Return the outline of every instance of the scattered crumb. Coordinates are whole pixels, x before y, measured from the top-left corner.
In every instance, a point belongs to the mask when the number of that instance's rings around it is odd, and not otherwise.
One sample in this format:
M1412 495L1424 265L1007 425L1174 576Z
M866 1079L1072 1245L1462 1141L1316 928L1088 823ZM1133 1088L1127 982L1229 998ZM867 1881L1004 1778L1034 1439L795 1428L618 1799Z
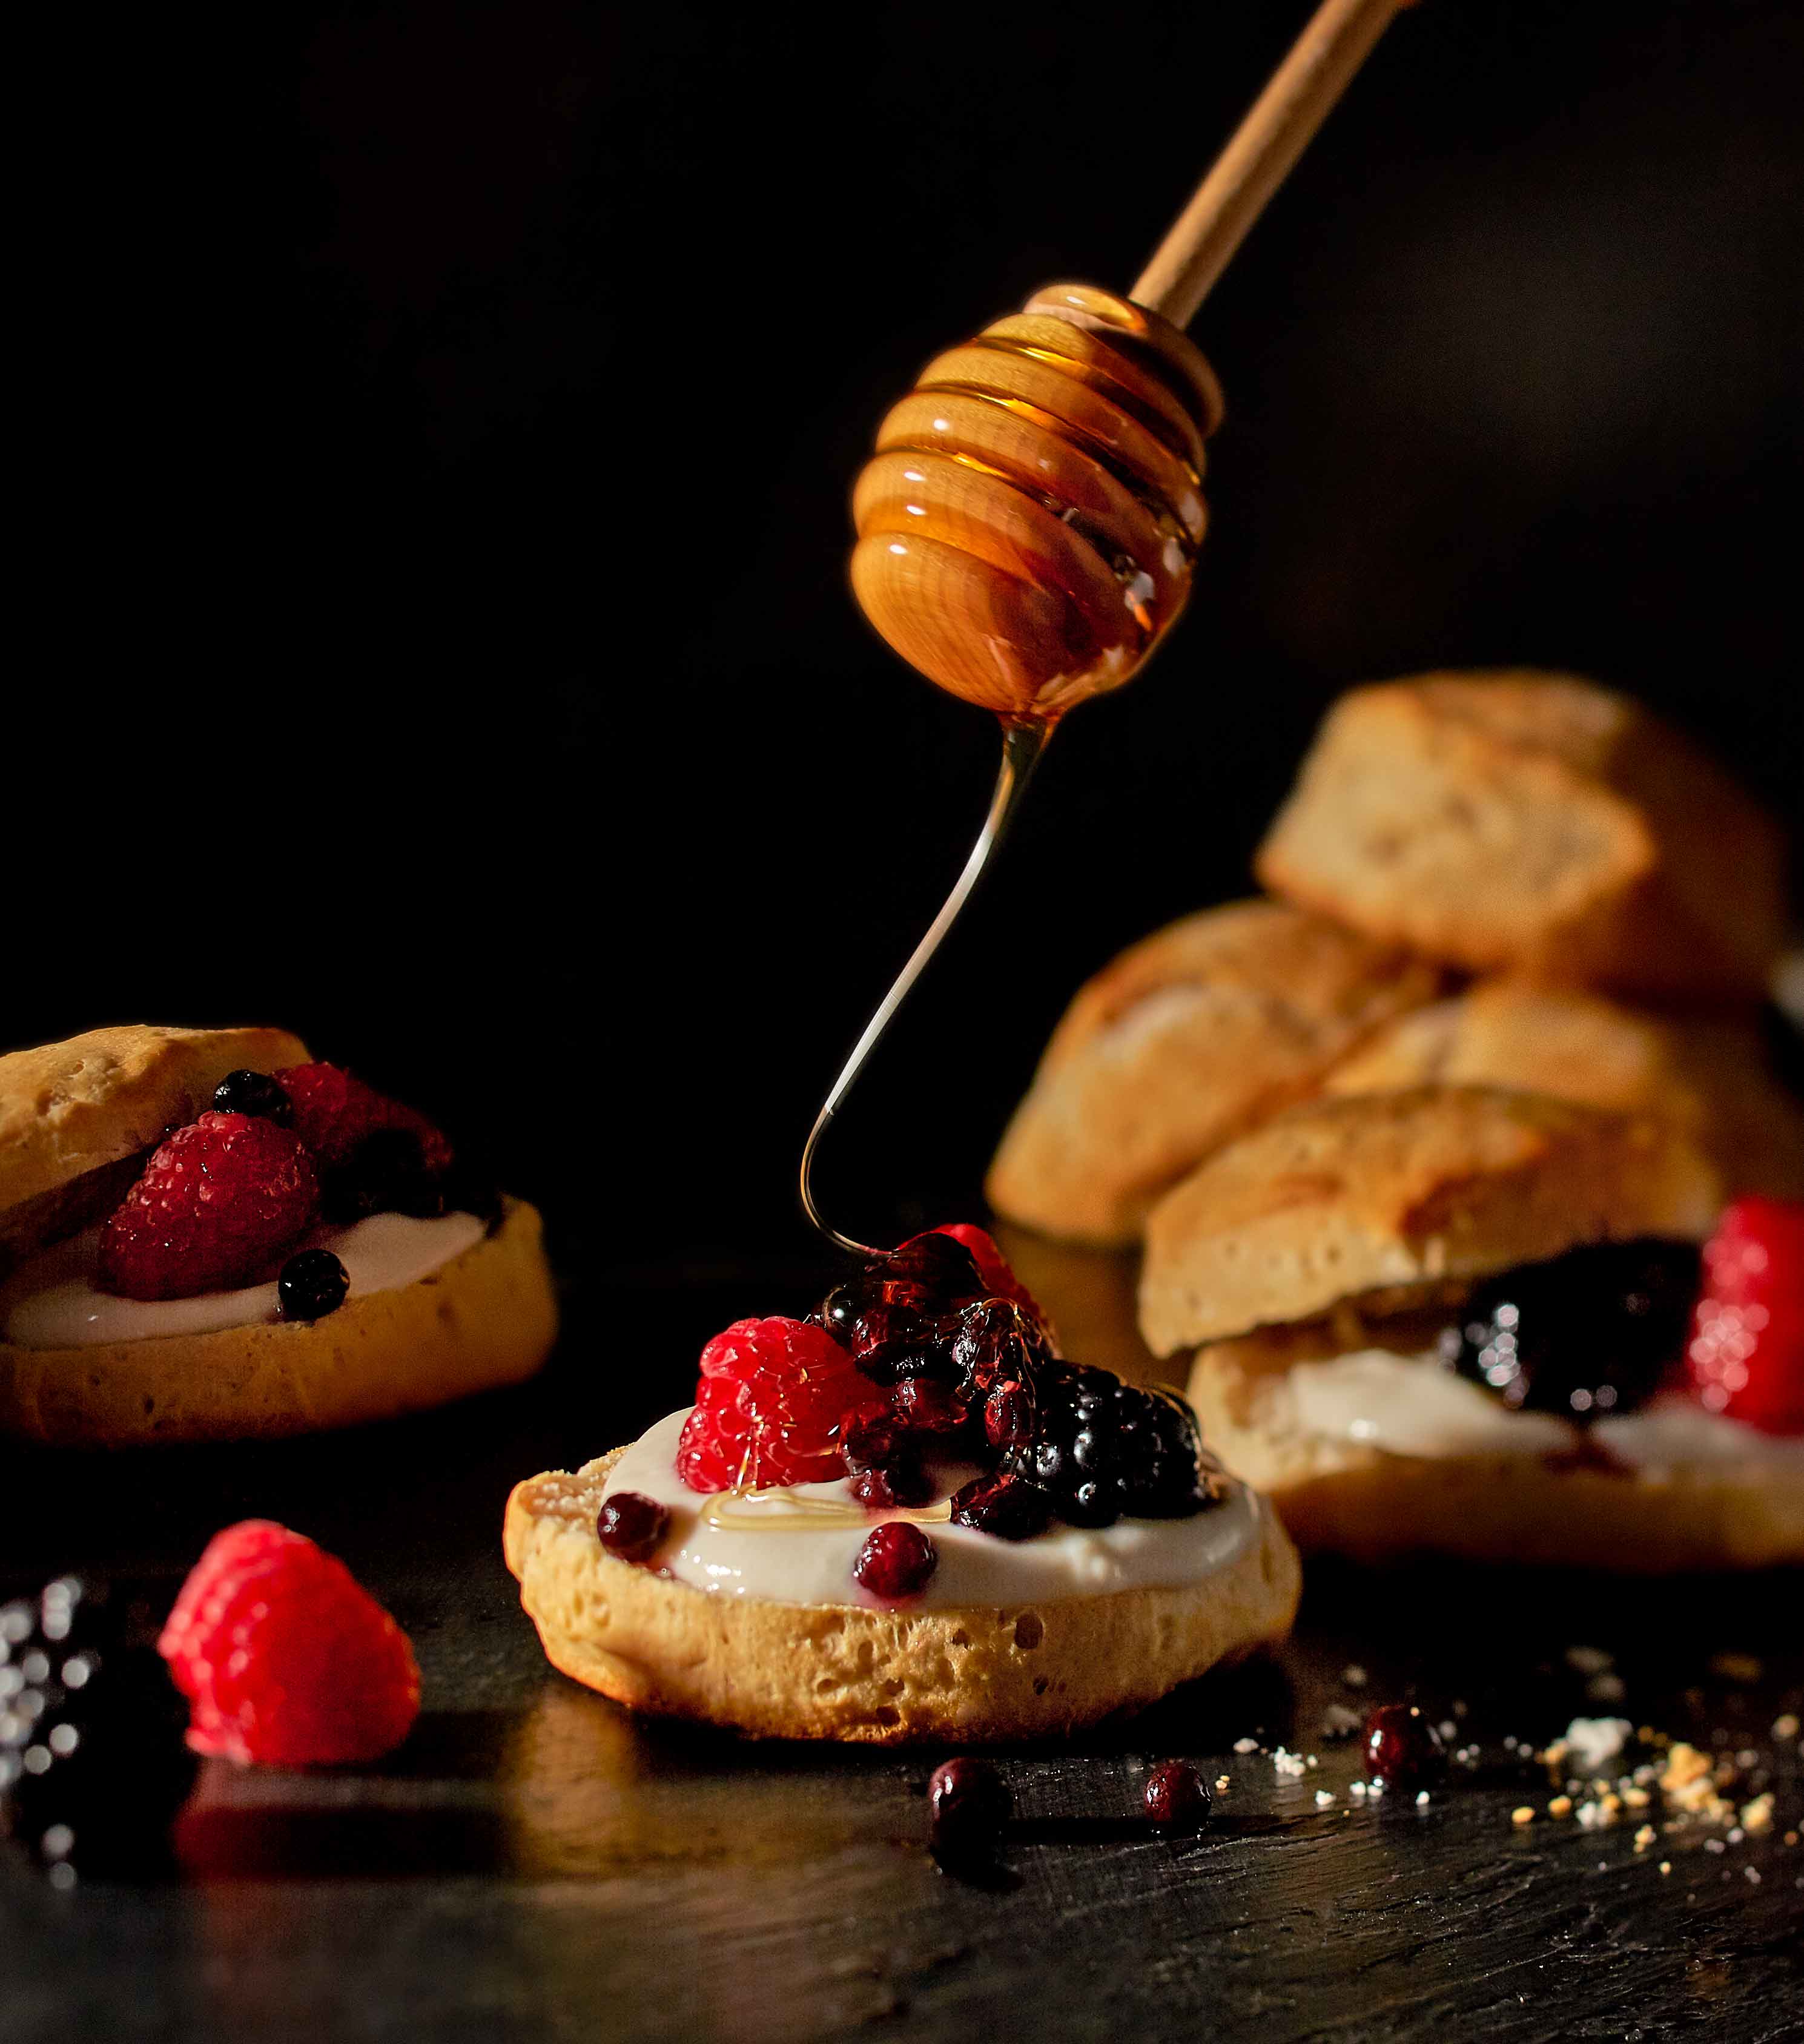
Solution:
M1217 1792L1225 1792L1230 1787L1230 1777L1224 1773L1217 1776L1215 1781L1215 1788Z
M1800 1731L1800 1719L1797 1715L1788 1712L1782 1715L1775 1720L1771 1727L1771 1735L1775 1739L1789 1740L1798 1735Z
M1563 1758L1569 1754L1588 1775L1595 1775L1621 1754L1633 1728L1628 1719L1618 1717L1573 1718L1560 1744Z
M1356 1689L1364 1689L1368 1681L1368 1673L1365 1667L1359 1664L1349 1664L1342 1670L1341 1679L1345 1686Z
M1275 1772L1281 1777L1294 1778L1302 1777L1306 1770L1303 1756L1291 1753L1280 1744L1271 1756Z
M1667 1860L1664 1860L1659 1863L1659 1872L1664 1877L1670 1875L1671 1869L1671 1862Z
M1743 1867L1744 1877L1751 1884L1759 1885L1763 1877L1759 1869L1751 1865Z
M1361 1730L1362 1721L1358 1714L1345 1705L1337 1703L1329 1704L1324 1714L1321 1736L1326 1742L1337 1742L1352 1738Z
M1253 1754L1259 1750L1258 1740L1249 1737L1243 1737L1234 1742L1233 1750L1237 1754L1244 1755Z
M1714 1656L1709 1664L1710 1671L1724 1681L1741 1685L1751 1685L1760 1681L1764 1673L1764 1663L1756 1657L1741 1653L1725 1652Z
M1775 1798L1770 1791L1743 1805L1741 1812L1741 1825L1749 1832L1764 1833L1772 1829L1772 1815Z
M1647 1788L1629 1783L1621 1788L1621 1799L1623 1804L1630 1809L1639 1810L1646 1808L1650 1804L1651 1797Z
M1332 1792L1323 1789L1317 1791L1315 1794L1315 1802L1317 1808L1325 1808L1333 1804L1336 1799Z
M1356 1798L1364 1799L1367 1796L1367 1785L1364 1780L1356 1780L1350 1785L1350 1794Z
M1652 1824L1643 1824L1636 1832L1633 1841L1634 1847L1637 1852L1642 1851L1656 1842L1657 1833Z
M1516 1807L1513 1811L1511 1819L1513 1824L1518 1827L1525 1827L1532 1823L1535 1819L1536 1813L1533 1807L1526 1804Z
M1548 1807L1548 1815L1556 1819L1564 1819L1571 1814L1574 1806L1572 1800L1569 1796L1561 1794L1552 1798Z

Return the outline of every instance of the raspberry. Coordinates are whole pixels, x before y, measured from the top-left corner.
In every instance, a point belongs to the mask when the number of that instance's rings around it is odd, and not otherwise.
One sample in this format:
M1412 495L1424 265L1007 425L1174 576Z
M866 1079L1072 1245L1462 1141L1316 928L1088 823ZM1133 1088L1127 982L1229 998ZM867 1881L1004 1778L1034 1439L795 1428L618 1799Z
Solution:
M988 1232L972 1224L950 1224L931 1231L952 1239L969 1251L990 1296L1005 1297L1020 1305L1037 1324L1048 1325L1046 1314L1017 1277Z
M270 1521L248 1520L215 1535L184 1584L157 1643L178 1688L190 1700L188 1746L202 1754L280 1765L323 1765L373 1760L401 1743L418 1715L419 1677L408 1638L340 1562L308 1539Z
M690 1489L706 1492L831 1481L845 1473L839 1448L843 1427L857 1416L880 1408L881 1398L841 1348L823 1330L808 1323L775 1317L739 1321L709 1342L702 1351L695 1410L685 1424L678 1447L677 1471Z
M209 1111L164 1141L102 1231L97 1263L100 1285L116 1294L145 1300L190 1297L249 1282L313 1220L321 1189L313 1162L298 1136L268 1120Z
M1687 1357L1695 1396L1709 1408L1777 1434L1804 1433L1804 1204L1750 1197L1731 1204L1703 1253L1704 1286L1694 1312Z
M345 1070L329 1062L317 1062L278 1070L273 1076L293 1105L293 1127L326 1171L347 1165L365 1139L379 1132L401 1131L418 1138L423 1168L433 1177L444 1174L453 1162L451 1144L424 1115L377 1092Z

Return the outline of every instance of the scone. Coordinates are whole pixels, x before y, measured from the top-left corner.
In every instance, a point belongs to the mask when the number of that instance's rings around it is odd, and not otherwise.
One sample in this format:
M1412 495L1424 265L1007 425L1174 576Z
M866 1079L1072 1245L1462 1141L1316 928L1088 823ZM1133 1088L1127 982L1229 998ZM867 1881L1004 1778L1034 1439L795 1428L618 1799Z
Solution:
M1774 1362L1797 1374L1776 1399L1726 1350L1717 1376L1699 1381L1692 1313L1727 1266L1698 1262L1721 1202L1714 1166L1672 1128L1494 1087L1431 1086L1322 1100L1292 1111L1206 1163L1151 1216L1141 1295L1141 1326L1156 1354L1191 1358L1190 1398L1229 1468L1270 1494L1300 1546L1375 1560L1423 1550L1479 1559L1660 1572L1804 1561L1804 1362Z
M1460 995L1421 1008L1387 1025L1325 1078L1323 1091L1333 1095L1392 1091L1427 1082L1514 1087L1672 1124L1711 1158L1731 1193L1756 1192L1787 1200L1804 1197L1804 1108L1769 1074L1759 1030L1749 1020L1655 1016L1586 992L1509 980L1483 982Z
M1190 915L1131 947L1080 989L1051 1039L1033 1083L1006 1131L986 1183L988 1198L1000 1215L1045 1235L1102 1247L1137 1241L1148 1210L1174 1182L1222 1144L1315 1088L1326 1072L1382 1024L1434 997L1441 982L1434 967L1282 903L1250 900Z
M1466 967L1661 997L1760 999L1784 936L1783 848L1779 829L1721 770L1631 700L1574 677L1507 670L1479 674L1438 674L1353 690L1333 707L1256 861L1260 880L1273 892L1370 935Z
M0 1058L0 1431L50 1444L106 1447L279 1435L392 1416L530 1375L556 1335L556 1305L535 1210L482 1186L429 1121L333 1066L317 1062L285 1032L124 1026Z
M1056 1358L1041 1318L987 1238L965 1229L921 1238L856 1274L803 1320L737 1322L704 1349L697 1404L574 1473L548 1473L517 1485L506 1511L504 1552L549 1660L569 1676L633 1709L701 1719L762 1737L974 1742L1058 1735L1147 1706L1177 1685L1287 1631L1300 1594L1298 1559L1269 1504L1220 1471L1183 1401Z

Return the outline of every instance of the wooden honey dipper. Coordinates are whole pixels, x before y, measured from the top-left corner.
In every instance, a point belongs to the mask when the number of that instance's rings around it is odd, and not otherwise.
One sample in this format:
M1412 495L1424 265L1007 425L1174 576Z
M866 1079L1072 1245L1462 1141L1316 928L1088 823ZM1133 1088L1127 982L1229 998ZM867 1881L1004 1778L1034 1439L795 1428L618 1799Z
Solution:
M812 1224L843 1249L867 1258L879 1254L822 1221L810 1189L817 1143L894 1014L956 919L1011 818L1051 730L1074 705L1131 679L1183 613L1206 521L1204 444L1223 416L1219 382L1183 328L1404 0L1324 0L1125 298L1087 284L1052 284L968 342L937 357L885 420L854 492L853 592L867 617L895 651L943 690L997 713L1003 725L1003 760L986 824L952 891L856 1046L817 1116L801 1159L801 1201Z

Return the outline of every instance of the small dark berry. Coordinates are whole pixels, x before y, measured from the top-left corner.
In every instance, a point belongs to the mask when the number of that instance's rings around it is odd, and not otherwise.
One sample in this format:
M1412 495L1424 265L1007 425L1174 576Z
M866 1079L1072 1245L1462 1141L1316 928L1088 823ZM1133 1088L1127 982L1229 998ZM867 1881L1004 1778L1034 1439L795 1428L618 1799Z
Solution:
M293 1125L293 1105L287 1093L271 1076L242 1068L228 1074L215 1088L211 1103L215 1111L269 1120L285 1128Z
M855 1476L887 1465L912 1450L904 1429L891 1415L856 1419L848 1427L840 1442L840 1454L848 1473Z
M1414 1791L1433 1787L1445 1773L1444 1750L1438 1731L1416 1705L1391 1704L1374 1708L1366 1721L1364 1748L1367 1773L1371 1780L1387 1791Z
M952 1857L970 1858L994 1854L1012 1811L1012 1797L995 1768L982 1760L960 1757L943 1763L930 1777L928 1793L933 1846L937 1851Z
M1053 1500L1045 1491L1026 1479L1006 1473L977 1478L955 1493L951 1501L952 1522L1008 1541L1035 1538L1047 1529L1053 1516Z
M1144 1807L1150 1822L1163 1831L1194 1832L1202 1830L1210 1819L1212 1808L1211 1792L1195 1767L1184 1761L1171 1760L1156 1765L1147 1774L1144 1790Z
M867 1267L868 1274L875 1275L889 1293L893 1287L896 1296L906 1288L926 1295L922 1303L950 1304L983 1295L987 1289L970 1251L949 1236L931 1233L919 1236L893 1251L879 1264Z
M899 1422L912 1434L942 1435L955 1432L967 1421L967 1408L944 1385L924 1378L902 1382L892 1395L892 1409Z
M890 1520L875 1527L865 1540L855 1561L852 1573L860 1585L874 1596L894 1602L920 1594L937 1569L938 1556L933 1541L919 1527L904 1520Z
M912 1457L903 1455L879 1466L866 1469L851 1478L848 1487L854 1500L870 1510L918 1508L930 1501L935 1487L924 1468Z
M669 1530L670 1517L668 1508L640 1493L624 1490L610 1495L602 1505L598 1519L598 1538L605 1550L618 1559L635 1564L648 1561L662 1544Z
M321 1207L327 1220L347 1225L379 1212L394 1212L420 1218L433 1218L445 1211L443 1178L427 1169L420 1137L410 1130L387 1128L375 1130L361 1140L344 1162L325 1172L322 1182Z
M279 1316L285 1320L312 1323L329 1314L343 1304L348 1290L348 1274L342 1261L334 1253L321 1248L298 1251L283 1263L277 1281Z

